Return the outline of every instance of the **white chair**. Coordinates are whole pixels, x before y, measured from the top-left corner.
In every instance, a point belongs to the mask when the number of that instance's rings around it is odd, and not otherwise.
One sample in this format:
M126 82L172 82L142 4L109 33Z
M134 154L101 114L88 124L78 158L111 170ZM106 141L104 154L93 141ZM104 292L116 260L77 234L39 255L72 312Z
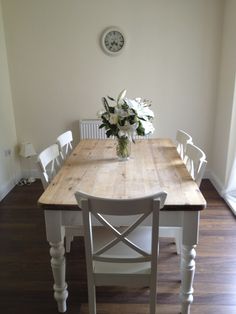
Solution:
M186 147L186 166L190 174L200 188L200 185L203 177L207 162L205 153L198 147L194 144L188 143Z
M162 192L146 197L126 200L97 198L77 191L75 195L79 206L82 210L84 226L85 244L88 288L89 310L89 314L96 314L96 286L103 285L114 286L112 285L127 286L150 286L150 314L156 314L156 308L157 265L158 243L159 209L163 207L166 197L166 193ZM125 216L125 220L129 226L125 227L115 227L112 223L111 217L115 220L120 218L121 216ZM152 220L152 226L145 226L144 220L151 215ZM93 226L94 220L97 220L102 226Z
M188 134L182 130L178 130L176 134L177 148L177 150L181 158L181 159L185 161L186 147L187 143L192 143L192 137Z
M57 142L59 149L62 163L66 159L72 150L72 146L73 138L72 132L69 130L60 135L57 139ZM65 240L66 252L70 252L71 247L71 243L73 240L75 236L82 236L83 234L83 230L82 225L80 229L79 229L73 226L66 226L65 229L65 236L66 242Z
M164 237L173 238L175 239L176 249L178 256L181 252L182 234L182 228L180 227L167 227L164 226L160 228L159 238L160 237ZM192 138L189 134L182 130L177 130L176 136L177 146L177 151L179 154L182 160L186 163L186 147L188 143L192 143Z
M71 151L72 149L72 145L73 139L72 132L69 130L59 136L58 135L57 141L57 145L58 143L60 153L62 160L65 160Z
M178 255L181 253L182 233L182 228L180 227L174 227L162 226L161 228L160 226L159 237L161 237L174 238L175 240L176 247L176 251ZM187 143L191 143L192 141L192 137L188 134L182 130L177 130L176 136L177 146L177 151L182 159L185 163L185 159L186 147Z
M38 164L40 171L42 184L45 190L51 181L60 167L59 158L60 155L58 146L57 144L53 144L41 152L38 156Z
M41 180L44 188L45 190L59 169L60 168L60 164L59 160L60 156L59 148L57 144L53 144L41 152L38 156L38 165L40 172ZM66 252L70 252L71 242L73 241L73 237L75 236L79 236L83 235L83 228L79 229L72 226L65 226L65 240Z
M204 174L204 173L207 163L206 156L204 152L199 148L195 145L191 143L187 143L186 146L185 154L186 164L187 169L193 180L197 183L197 184L199 188ZM182 228L180 227L164 227L160 228L160 237L168 237L172 238L173 237L175 239L177 254L181 254L182 238Z
M68 156L72 150L72 148L73 136L71 131L66 131L66 132L57 137L57 142L59 149L62 162L65 161ZM71 243L74 239L74 237L78 237L83 235L83 227L80 228L72 226L66 226L65 229L65 236L66 242L65 240L66 248L66 252L69 253L71 247Z

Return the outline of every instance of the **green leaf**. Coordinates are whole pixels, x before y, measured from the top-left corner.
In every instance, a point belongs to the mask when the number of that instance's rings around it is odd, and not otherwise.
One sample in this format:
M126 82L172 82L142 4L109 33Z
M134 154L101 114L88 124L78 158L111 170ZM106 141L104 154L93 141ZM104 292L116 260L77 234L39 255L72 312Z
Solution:
M99 128L100 129L104 127L106 127L106 123L105 125L104 123L100 125Z
M112 134L112 130L110 128L107 132L106 130L106 136L109 138Z
M102 97L102 100L106 111L109 113L109 106L107 101L105 97Z

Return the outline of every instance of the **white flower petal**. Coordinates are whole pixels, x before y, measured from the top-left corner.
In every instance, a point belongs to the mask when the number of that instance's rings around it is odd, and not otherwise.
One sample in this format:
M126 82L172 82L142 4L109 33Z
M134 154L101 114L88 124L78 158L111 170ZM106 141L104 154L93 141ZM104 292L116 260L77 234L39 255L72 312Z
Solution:
M118 105L120 102L121 101L123 100L125 96L127 91L125 89L123 90L122 90L118 96L117 101Z
M116 114L112 114L111 112L109 119L109 123L113 125L116 125L118 122L118 115Z
M146 121L140 120L143 128L144 128L144 131L145 135L152 134L155 130L155 129L150 121Z

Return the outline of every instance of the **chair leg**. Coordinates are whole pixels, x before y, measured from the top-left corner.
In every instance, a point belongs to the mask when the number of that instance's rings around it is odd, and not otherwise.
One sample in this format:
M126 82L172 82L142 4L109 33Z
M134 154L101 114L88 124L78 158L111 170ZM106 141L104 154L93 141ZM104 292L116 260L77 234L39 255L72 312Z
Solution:
M179 255L181 254L182 242L182 228L176 228L175 231L175 241L177 254Z
M96 289L94 284L92 283L88 283L88 300L89 310L89 314L96 314Z
M71 243L73 240L73 236L66 235L65 243L66 241L65 245L66 243L66 252L69 253L71 248Z
M156 296L157 290L156 283L152 283L150 287L150 314L156 314Z
M179 256L181 254L182 238L182 228L180 227L160 227L159 230L159 238L164 237L170 238L174 238L176 246L176 251Z

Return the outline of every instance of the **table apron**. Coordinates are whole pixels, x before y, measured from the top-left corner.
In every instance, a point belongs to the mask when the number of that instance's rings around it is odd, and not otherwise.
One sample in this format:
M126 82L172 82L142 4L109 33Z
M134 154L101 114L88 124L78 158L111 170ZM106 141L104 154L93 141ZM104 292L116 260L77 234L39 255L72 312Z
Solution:
M44 210L45 217L46 229L47 241L54 243L60 242L64 240L64 226L83 226L82 212L53 210ZM200 212L168 211L160 211L160 220L159 225L162 226L183 227L183 242L198 243L198 229ZM127 215L125 218L121 216L122 217L117 217L111 222L118 226L130 224L127 220ZM143 225L150 225L150 221L148 219L143 222Z

